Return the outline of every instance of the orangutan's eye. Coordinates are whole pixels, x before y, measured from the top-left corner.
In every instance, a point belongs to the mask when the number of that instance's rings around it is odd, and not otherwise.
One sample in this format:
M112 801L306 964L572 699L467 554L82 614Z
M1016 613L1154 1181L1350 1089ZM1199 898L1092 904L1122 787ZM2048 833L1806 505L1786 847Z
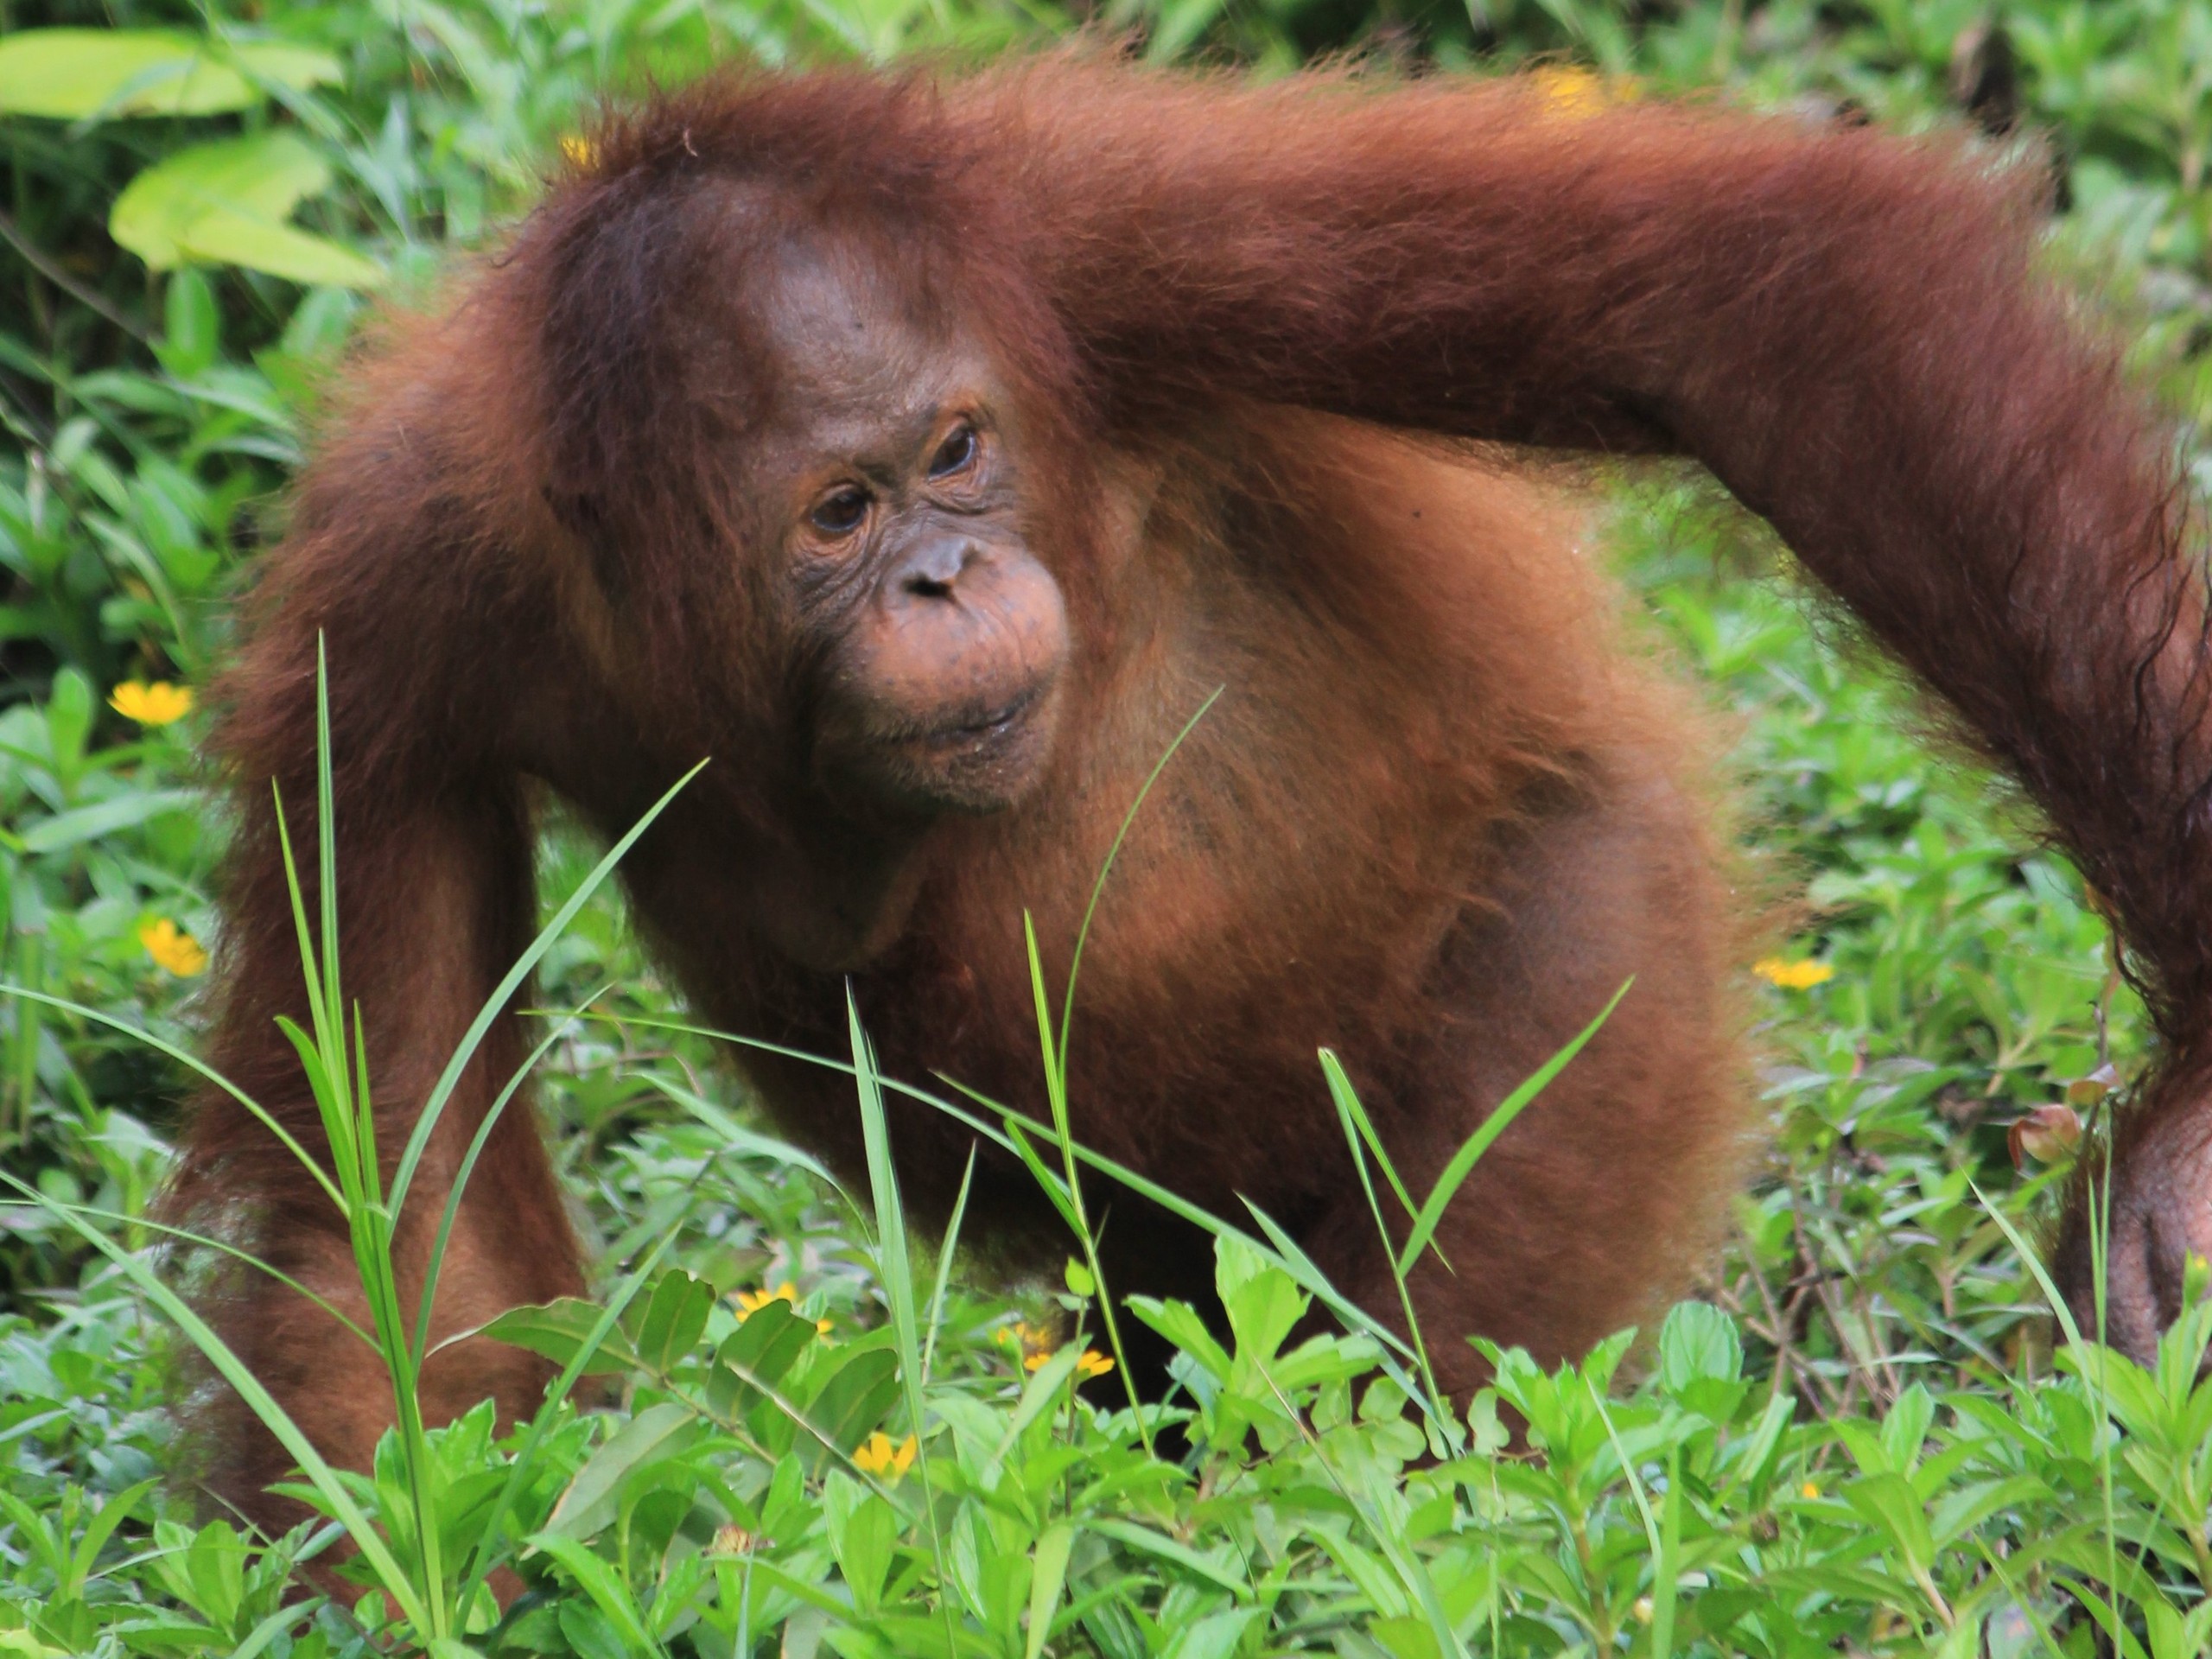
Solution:
M857 529L866 519L872 501L868 493L856 486L844 486L832 492L817 504L810 515L811 523L819 530L831 536L844 537Z
M947 478L963 471L972 464L978 448L976 435L973 428L963 423L956 429L944 439L930 463L927 475L933 480Z

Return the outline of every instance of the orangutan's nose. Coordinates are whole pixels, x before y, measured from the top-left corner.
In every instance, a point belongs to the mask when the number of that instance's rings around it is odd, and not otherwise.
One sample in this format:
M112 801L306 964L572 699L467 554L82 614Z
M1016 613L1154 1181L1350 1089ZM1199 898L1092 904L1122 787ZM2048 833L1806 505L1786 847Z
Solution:
M898 587L902 593L923 599L954 600L957 582L981 554L975 542L963 536L931 537L912 550L897 572Z

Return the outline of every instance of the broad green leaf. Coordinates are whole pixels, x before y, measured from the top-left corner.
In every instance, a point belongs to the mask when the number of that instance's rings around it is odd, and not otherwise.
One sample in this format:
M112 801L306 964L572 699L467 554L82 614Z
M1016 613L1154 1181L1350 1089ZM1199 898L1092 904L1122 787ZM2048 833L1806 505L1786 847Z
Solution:
M1206 1327L1202 1318L1190 1304L1178 1300L1165 1301L1134 1294L1126 1299L1126 1305L1140 1319L1176 1345L1217 1380L1226 1382L1232 1365L1229 1356Z
M1741 1374L1741 1343L1734 1322L1725 1312L1707 1303L1690 1301L1676 1305L1665 1319L1660 1338L1661 1381L1668 1391L1677 1391L1694 1380L1705 1379L1732 1382Z
M1164 1659L1228 1659L1236 1650L1248 1626L1260 1615L1259 1608L1236 1608L1209 1614L1181 1630L1166 1649Z
M207 262L243 267L302 283L347 288L373 288L384 283L385 274L379 266L338 243L288 225L218 207L192 226L180 245L184 256Z
M56 775L68 789L82 773L86 748L92 724L95 701L91 683L79 669L66 666L54 677L47 711L48 734ZM26 849L38 851L26 839Z
M1735 1324L1723 1311L1702 1302L1677 1304L1666 1319L1660 1338L1661 1378L1662 1387L1688 1408L1718 1424L1732 1421L1749 1387L1740 1380L1741 1342Z
M1223 1264L1217 1274L1222 1299L1235 1340L1236 1358L1264 1363L1274 1359L1281 1344L1311 1304L1287 1274L1268 1263L1262 1270L1231 1282L1227 1259L1233 1243L1226 1238L1217 1241Z
M1440 1659L1440 1649L1433 1632L1425 1619L1408 1615L1375 1619L1367 1626L1369 1635L1396 1659Z
M1191 1547L1131 1522L1104 1518L1088 1521L1086 1529L1107 1536L1134 1550L1175 1564L1227 1591L1241 1601L1251 1601L1253 1593L1249 1582Z
M240 265L302 283L344 287L374 286L384 279L382 269L350 250L283 222L302 200L326 190L332 178L327 162L306 141L290 131L276 130L198 144L175 152L135 177L119 195L110 215L111 235L157 270L190 261Z
M664 1651L652 1636L629 1587L613 1568L576 1540L550 1534L538 1534L528 1541L558 1561L613 1626L629 1655L657 1655Z
M165 296L165 337L155 347L165 369L181 379L194 379L215 364L219 352L219 318L212 288L203 273L187 266L174 272L168 282Z
M804 1350L818 1334L813 1321L798 1317L789 1302L778 1298L751 1313L719 1347L708 1383L708 1402L718 1412L732 1417L747 1414L760 1399L760 1389L776 1389Z
M548 1304L521 1306L505 1312L474 1333L524 1349L565 1366L576 1357L600 1321L601 1310L596 1304L576 1298L562 1298ZM637 1357L619 1336L610 1332L587 1365L584 1375L601 1375L632 1368L639 1363Z
M675 1268L662 1275L640 1315L634 1318L633 1345L645 1369L664 1374L689 1356L705 1328L715 1299L713 1286L683 1269Z
M615 1519L620 1484L632 1471L663 1459L678 1448L682 1438L698 1421L687 1408L670 1401L650 1406L626 1424L584 1464L557 1502L546 1529L548 1534L575 1539L587 1539Z
M1851 1483L1841 1494L1848 1504L1887 1535L1911 1569L1923 1573L1934 1560L1935 1548L1921 1500L1902 1475L1886 1472L1863 1477Z
M839 1471L832 1471L825 1478L823 1498L831 1548L857 1606L864 1612L874 1611L891 1565L899 1530L899 1516L888 1502Z
M1029 1620L1025 1647L1025 1659L1039 1659L1065 1580L1074 1536L1073 1529L1064 1521L1047 1528L1036 1545L1028 1612Z
M35 824L21 837L25 852L47 855L143 823L165 813L189 810L202 804L203 798L193 791L170 790L125 795L57 815Z
M321 51L284 43L258 42L219 49L204 38L175 30L54 29L20 30L0 41L0 113L77 120L92 117L203 115L246 109L260 103L264 95L256 79L298 90L340 81L342 71L337 60Z
M1910 1477L1917 1465L1934 1417L1934 1402L1924 1385L1916 1382L1901 1394L1881 1426L1881 1441L1893 1469Z
M810 1423L841 1450L849 1452L872 1430L879 1427L899 1392L897 1356L886 1348L863 1350L844 1362L825 1383L806 1412Z

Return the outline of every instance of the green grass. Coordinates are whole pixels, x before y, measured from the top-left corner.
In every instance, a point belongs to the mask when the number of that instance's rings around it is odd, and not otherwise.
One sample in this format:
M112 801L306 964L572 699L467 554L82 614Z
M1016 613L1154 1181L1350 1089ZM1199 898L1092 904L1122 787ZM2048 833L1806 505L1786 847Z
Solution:
M1989 780L1929 748L1915 700L1802 598L1771 547L1700 489L1660 472L1613 487L1611 543L1664 650L1730 714L1747 835L1778 890L1802 893L1781 957L1830 970L1818 984L1762 986L1758 1042L1772 1135L1725 1248L1663 1325L1554 1373L1499 1354L1497 1387L1456 1416L1425 1385L1439 1331L1403 1345L1347 1306L1253 1215L1213 1218L1228 1344L1182 1309L1103 1285L1090 1232L1117 1176L1077 1143L1058 1052L1081 995L1038 1001L1050 1121L1019 1126L969 1098L945 1102L1018 1146L1068 1222L1065 1270L1038 1285L997 1288L905 1229L866 1033L846 1055L876 1178L860 1195L773 1138L633 943L602 881L607 850L556 825L545 840L537 1088L601 1264L596 1300L509 1316L502 1334L610 1382L501 1433L482 1411L440 1428L406 1410L426 1343L388 1268L391 1194L376 1190L374 1076L361 1073L326 918L302 918L316 1015L300 1039L323 1116L401 1425L369 1471L305 1470L315 1524L260 1541L207 1510L170 1421L190 1316L163 1287L147 1204L191 1069L195 977L153 924L206 938L219 827L199 810L189 747L200 720L141 727L105 706L120 680L197 680L222 654L240 556L262 537L355 296L226 264L150 275L102 230L125 181L199 145L259 130L299 134L329 166L294 220L410 282L529 195L532 173L597 87L686 69L742 42L769 57L995 47L1064 26L1052 9L969 0L410 6L404 31L365 8L270 0L251 13L65 3L0 20L204 28L219 51L270 40L328 53L336 78L248 92L240 108L186 118L0 119L0 978L32 993L0 1005L0 1160L19 1201L0 1207L0 1655L360 1653L1060 1656L1693 1653L2196 1654L2212 1638L2212 1387L2196 1381L2212 1319L2200 1295L2147 1371L2056 1332L2032 1252L2054 1216L2065 1136L2143 1066L2146 1032L2077 880ZM2054 262L2097 275L2177 412L2206 409L2212 3L2021 0L2006 9L2029 123L2064 161L2073 205L2054 231ZM1109 10L1152 41L1274 64L1410 30L1442 63L1564 54L1662 90L1716 86L1750 103L1847 98L1904 128L1941 119L1951 45L1982 5L1686 3L1640 23L1580 0L1491 6L1486 38L1461 8L1136 3ZM1108 1378L1077 1391L1135 1319L1179 1344L1177 1396L1140 1414ZM1424 1210L1376 1148L1356 1097L1319 1065L1382 1217ZM352 1605L303 1594L297 1565L352 1536ZM1313 1301L1341 1308L1337 1334L1287 1345ZM503 1567L527 1587L504 1612L483 1587ZM1187 1458L1148 1449L1169 1417Z

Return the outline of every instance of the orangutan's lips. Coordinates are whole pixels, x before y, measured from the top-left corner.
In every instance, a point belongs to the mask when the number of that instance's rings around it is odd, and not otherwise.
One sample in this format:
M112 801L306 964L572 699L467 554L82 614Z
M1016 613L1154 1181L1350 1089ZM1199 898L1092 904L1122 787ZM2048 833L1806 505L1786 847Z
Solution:
M1039 699L1039 689L1033 685L1011 702L977 718L947 726L926 735L923 741L933 747L947 747L992 741L1003 735L1020 721Z

